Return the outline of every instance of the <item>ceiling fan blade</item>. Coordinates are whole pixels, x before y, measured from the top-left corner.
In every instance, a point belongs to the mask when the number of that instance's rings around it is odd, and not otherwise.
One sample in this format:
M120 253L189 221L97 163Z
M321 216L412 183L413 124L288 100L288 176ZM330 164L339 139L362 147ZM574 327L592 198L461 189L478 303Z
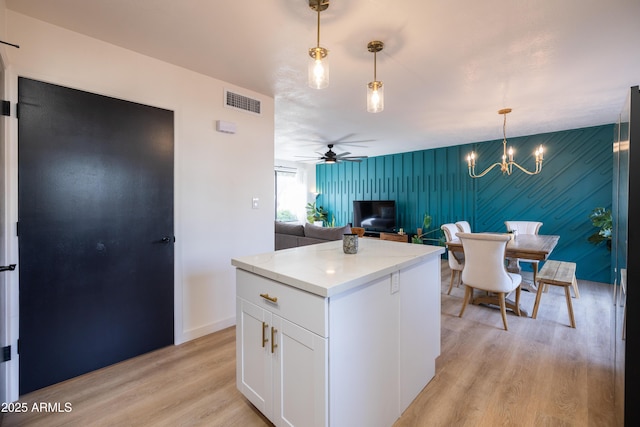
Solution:
M339 145L351 145L363 142L370 142L375 140L373 139L351 140L350 139L354 137L356 135L355 133L351 133L339 138L332 141L327 141L327 144L332 143L330 144Z
M369 146L363 145L358 145L361 143L365 142L369 142L376 141L373 139L364 139L362 140L358 140L339 142L339 141L334 143L334 145L339 146L346 145L356 147L361 147L366 148Z
M348 155L352 153L348 152L345 152L343 153L337 154L336 157L340 158Z
M339 138L333 139L329 139L321 135L320 135L318 139L312 139L302 145L307 145L322 144L323 146L332 145L350 145L356 147L368 148L366 145L356 145L364 142L371 142L376 140L372 139L348 140L358 134L354 133L349 133Z

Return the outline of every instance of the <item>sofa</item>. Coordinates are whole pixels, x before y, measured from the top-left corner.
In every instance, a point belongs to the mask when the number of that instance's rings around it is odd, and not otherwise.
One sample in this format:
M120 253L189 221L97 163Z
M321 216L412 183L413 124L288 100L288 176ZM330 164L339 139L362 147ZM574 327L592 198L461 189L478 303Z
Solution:
M308 223L303 224L295 223L291 223L275 221L275 250L278 250L326 242L336 240L342 240L343 234L352 233L351 229L349 225L341 227L321 227Z

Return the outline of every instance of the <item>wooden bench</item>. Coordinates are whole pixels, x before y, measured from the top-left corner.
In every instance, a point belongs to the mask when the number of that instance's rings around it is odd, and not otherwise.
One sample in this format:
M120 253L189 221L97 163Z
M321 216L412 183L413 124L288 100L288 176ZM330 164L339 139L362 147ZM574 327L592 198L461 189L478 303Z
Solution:
M561 286L565 287L565 294L570 323L572 328L576 327L571 298L571 293L569 288L572 287L577 298L579 298L579 294L577 285L577 281L575 276L576 264L572 262L568 262L548 260L537 274L538 288L532 315L533 320L536 318L542 293L546 286L550 285Z

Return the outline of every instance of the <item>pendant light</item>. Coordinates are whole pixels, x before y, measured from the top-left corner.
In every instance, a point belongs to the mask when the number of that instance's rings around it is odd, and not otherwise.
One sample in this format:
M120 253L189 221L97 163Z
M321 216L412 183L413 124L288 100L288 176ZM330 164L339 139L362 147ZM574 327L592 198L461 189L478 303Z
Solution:
M328 50L320 46L320 12L326 10L329 6L329 0L309 0L309 7L317 12L317 42L316 47L310 48L309 51L310 60L308 70L308 84L311 88L320 89L328 87L329 83L329 71Z
M376 73L377 59L377 52L382 51L384 44L382 41L372 41L367 44L368 51L374 53L374 80L367 85L367 111L371 113L375 113L383 111L384 107L384 89L382 81L378 81Z

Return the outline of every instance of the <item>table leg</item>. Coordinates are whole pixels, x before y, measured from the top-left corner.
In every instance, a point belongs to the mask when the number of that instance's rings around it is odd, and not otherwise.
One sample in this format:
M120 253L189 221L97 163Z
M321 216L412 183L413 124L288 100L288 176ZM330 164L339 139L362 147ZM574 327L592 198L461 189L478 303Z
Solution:
M506 268L508 272L519 274L520 274L521 270L519 263L519 259L517 258L507 258L507 264Z

